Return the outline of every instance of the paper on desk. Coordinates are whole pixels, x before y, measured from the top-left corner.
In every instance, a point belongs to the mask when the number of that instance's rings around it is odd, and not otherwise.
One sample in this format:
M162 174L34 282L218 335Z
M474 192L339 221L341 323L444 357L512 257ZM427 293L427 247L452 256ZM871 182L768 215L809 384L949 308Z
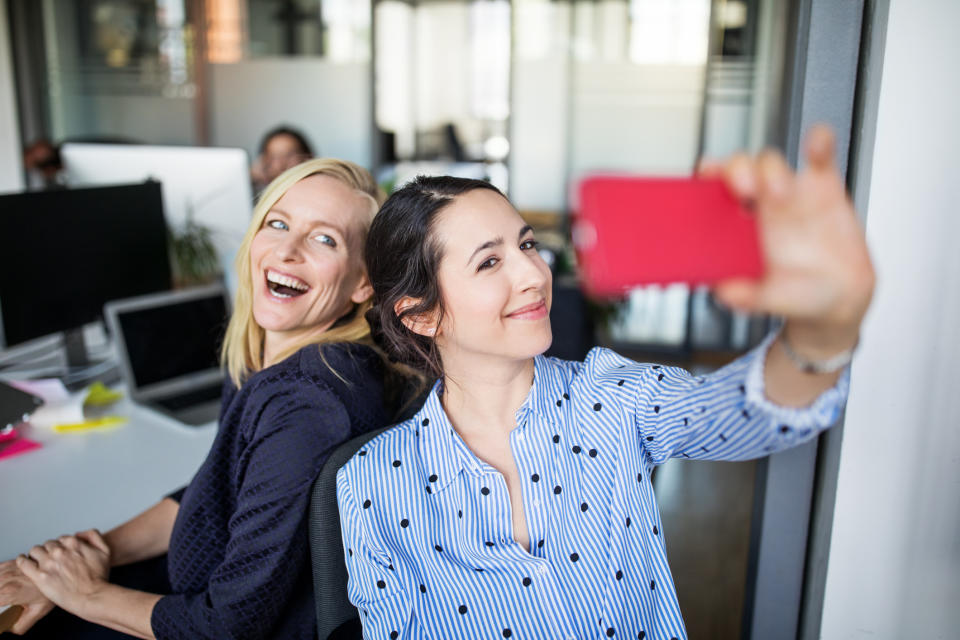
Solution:
M83 408L85 393L83 392L71 395L59 379L41 379L27 381L12 381L10 384L24 391L40 397L44 400L44 404L31 415L30 422L33 426L43 428L52 428L55 424L83 422Z
M11 385L25 392L30 393L41 398L47 403L54 404L68 399L70 395L66 388L60 380L55 378L46 379L24 380L25 381L14 380L6 381Z
M10 383L20 389L38 396L44 400L44 404L31 415L30 422L34 427L54 429L59 432L80 431L108 426L115 426L127 422L123 417L98 415L88 418L84 415L84 407L88 406L97 409L110 405L122 398L122 394L108 388L100 382L95 382L89 387L77 393L70 394L59 379L40 379L42 380L20 381Z

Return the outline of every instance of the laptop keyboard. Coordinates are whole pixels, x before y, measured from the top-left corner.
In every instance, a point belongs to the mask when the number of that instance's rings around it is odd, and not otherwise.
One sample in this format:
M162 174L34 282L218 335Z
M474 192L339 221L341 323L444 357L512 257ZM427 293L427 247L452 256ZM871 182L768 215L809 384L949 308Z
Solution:
M151 402L169 411L177 411L184 408L208 402L220 398L222 391L222 385L219 384L208 387L203 387L199 389L191 390L175 396L152 400Z

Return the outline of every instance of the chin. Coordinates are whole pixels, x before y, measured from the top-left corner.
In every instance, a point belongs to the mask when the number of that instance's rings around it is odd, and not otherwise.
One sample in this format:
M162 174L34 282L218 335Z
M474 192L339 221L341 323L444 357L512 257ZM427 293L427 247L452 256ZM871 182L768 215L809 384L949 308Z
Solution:
M552 344L552 333L548 333L546 337L542 342L542 344L538 345L536 349L536 353L533 354L534 356L543 354L549 349Z
M279 317L274 314L261 312L257 314L256 309L253 314L254 320L259 327L266 331L274 331L278 332L290 329L290 319L283 317Z
M532 358L542 354L548 350L552 343L552 332L548 326L545 331L540 331L535 334L527 336L518 347L517 351L519 356L523 358Z

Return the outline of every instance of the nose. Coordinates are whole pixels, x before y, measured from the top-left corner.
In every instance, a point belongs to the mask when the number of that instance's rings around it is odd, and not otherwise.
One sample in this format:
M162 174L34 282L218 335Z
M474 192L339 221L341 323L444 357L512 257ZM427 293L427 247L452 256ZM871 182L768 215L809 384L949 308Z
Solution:
M514 262L515 266L513 277L516 288L520 292L532 290L543 290L550 284L551 276L549 268L537 252L533 251L528 253L519 251L517 258Z
M274 254L281 260L285 262L295 262L300 260L301 256L300 238L292 233L286 233L277 243L274 247Z

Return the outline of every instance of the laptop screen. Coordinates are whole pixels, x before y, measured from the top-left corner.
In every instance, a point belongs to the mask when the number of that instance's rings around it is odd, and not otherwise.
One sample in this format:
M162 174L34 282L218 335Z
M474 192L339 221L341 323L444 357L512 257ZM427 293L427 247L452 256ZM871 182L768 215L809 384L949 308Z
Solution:
M125 344L131 371L137 388L215 369L219 367L219 353L227 321L227 311L224 295L220 294L185 301L169 302L160 306L123 311L117 314L117 322Z

